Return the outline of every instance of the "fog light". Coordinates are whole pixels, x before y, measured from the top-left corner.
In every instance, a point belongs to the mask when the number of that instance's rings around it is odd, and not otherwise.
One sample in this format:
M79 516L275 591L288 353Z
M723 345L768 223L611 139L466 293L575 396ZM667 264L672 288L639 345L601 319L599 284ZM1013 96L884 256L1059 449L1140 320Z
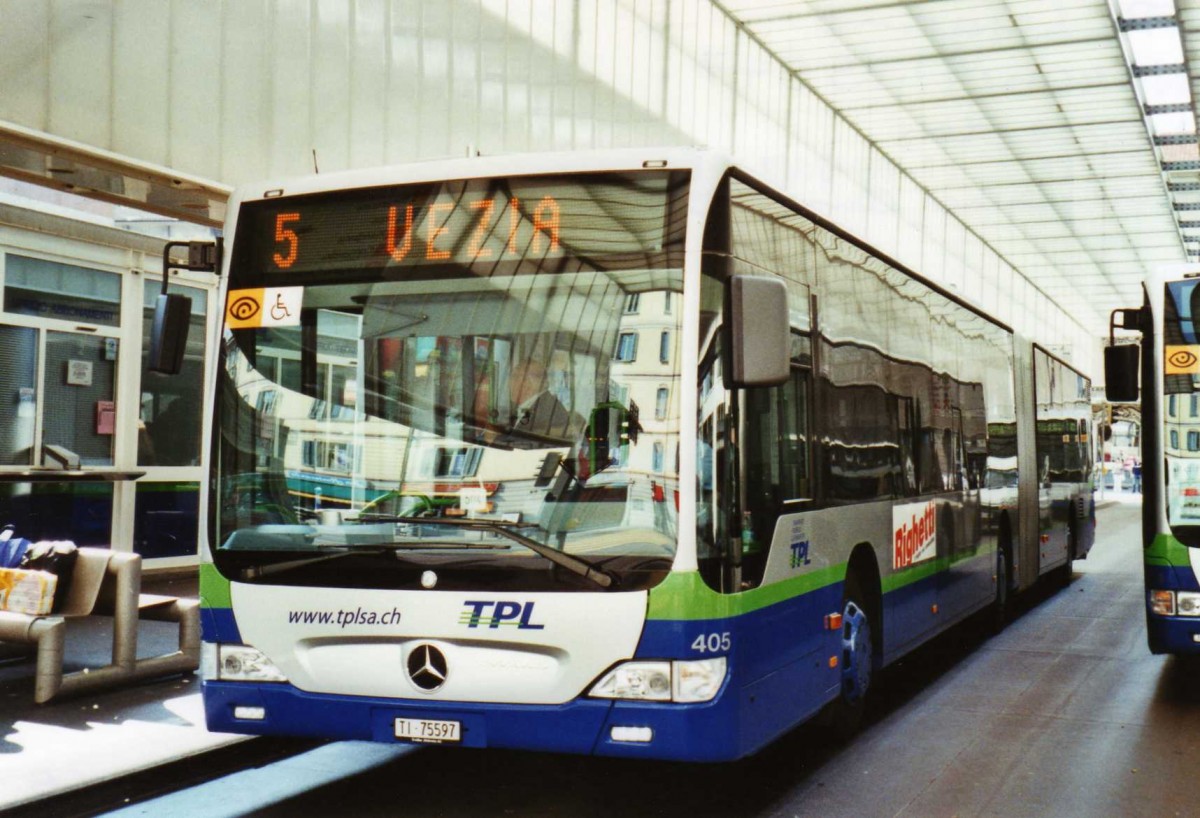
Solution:
M265 708L254 706L235 706L233 710L233 715L235 719L244 720L253 720L260 721L265 719Z
M1166 616L1171 616L1175 615L1175 597L1174 592L1167 590L1151 590L1149 595L1151 612L1157 615Z
M611 728L611 737L613 741L639 743L648 743L652 741L653 733L652 728L648 727L620 726L615 726Z
M678 702L706 702L712 700L718 692L726 676L727 661L725 656L711 659L673 662L674 680L673 699Z

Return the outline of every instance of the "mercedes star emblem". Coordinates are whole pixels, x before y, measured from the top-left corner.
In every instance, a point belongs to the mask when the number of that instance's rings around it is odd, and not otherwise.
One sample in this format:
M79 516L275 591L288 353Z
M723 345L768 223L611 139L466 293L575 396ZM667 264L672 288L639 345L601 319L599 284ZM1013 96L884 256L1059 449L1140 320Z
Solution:
M407 662L407 668L410 679L419 688L426 691L435 691L445 683L447 676L447 664L443 653L437 648L429 644L420 644L409 655Z

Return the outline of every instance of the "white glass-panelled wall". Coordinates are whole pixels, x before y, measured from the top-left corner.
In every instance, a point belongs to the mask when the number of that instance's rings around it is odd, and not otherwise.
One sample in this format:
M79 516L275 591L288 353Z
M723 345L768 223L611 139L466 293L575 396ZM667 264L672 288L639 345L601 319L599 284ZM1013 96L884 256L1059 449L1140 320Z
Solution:
M442 0L190 0L186 3L134 2L86 5L86 16L67 3L0 0L0 83L13 92L0 95L1 119L228 184L281 175L361 167L456 154L472 147L487 154L619 146L700 144L729 151L749 169L916 270L977 303L1088 371L1095 369L1095 339L922 189L709 0Z

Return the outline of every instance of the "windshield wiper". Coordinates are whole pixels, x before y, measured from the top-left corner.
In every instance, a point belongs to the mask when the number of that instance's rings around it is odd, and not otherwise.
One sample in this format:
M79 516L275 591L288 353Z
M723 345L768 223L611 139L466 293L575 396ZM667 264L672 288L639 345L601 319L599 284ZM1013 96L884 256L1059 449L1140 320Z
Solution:
M240 575L243 580L251 580L351 555L371 554L378 555L394 553L399 550L413 549L415 550L444 548L476 550L481 549L492 550L509 547L482 543L455 543L445 544L423 543L390 543L386 544L323 544L315 546L323 553L312 556L240 569Z
M516 542L553 563L584 578L605 589L613 587L618 580L614 575L580 557L560 551L520 533L521 529L533 527L524 524L493 520L461 519L438 517L377 516L372 515L369 521L421 525L441 525L494 533Z
M249 580L284 572L309 565L333 560L353 554L361 554L365 552L386 553L387 549L375 546L365 547L361 546L355 547L338 546L342 549L332 553L324 553L314 556L262 565L253 566L241 569L239 573L243 580Z

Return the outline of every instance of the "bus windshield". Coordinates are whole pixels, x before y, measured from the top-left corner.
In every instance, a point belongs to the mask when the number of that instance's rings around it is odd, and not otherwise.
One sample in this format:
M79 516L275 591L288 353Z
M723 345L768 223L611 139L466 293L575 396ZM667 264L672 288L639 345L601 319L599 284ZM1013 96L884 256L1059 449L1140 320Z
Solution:
M646 587L665 576L675 552L682 249L687 178L678 172L658 172L464 181L337 193L244 205L234 240L215 420L213 562L230 579L334 587L595 590L597 575L619 588Z

